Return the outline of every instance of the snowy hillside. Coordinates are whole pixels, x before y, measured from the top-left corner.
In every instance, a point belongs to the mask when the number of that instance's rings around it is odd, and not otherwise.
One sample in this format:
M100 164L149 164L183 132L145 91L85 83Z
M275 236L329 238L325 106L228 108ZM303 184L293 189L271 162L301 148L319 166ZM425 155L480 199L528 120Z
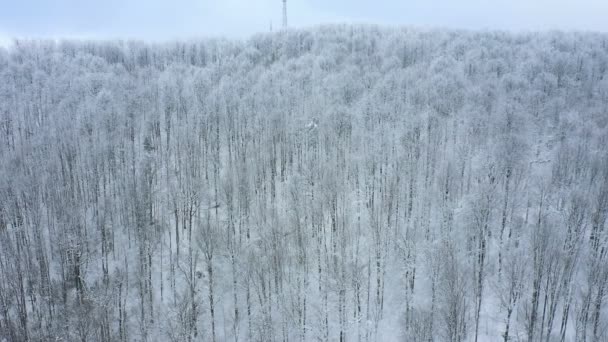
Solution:
M246 41L212 40L158 44L116 41L18 41L8 49L0 48L0 341L608 341L608 34L555 33L526 34L385 28L369 26L327 26L254 36Z

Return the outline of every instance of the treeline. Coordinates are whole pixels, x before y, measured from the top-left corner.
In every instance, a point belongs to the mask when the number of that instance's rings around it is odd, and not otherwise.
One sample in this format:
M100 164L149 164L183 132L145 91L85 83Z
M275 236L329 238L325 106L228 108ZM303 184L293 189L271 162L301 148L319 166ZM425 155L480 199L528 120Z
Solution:
M114 41L16 41L9 49L0 49L0 340L15 341L541 341L606 341L608 337L608 35L589 33L518 34L435 30L389 29L367 26L329 26L258 35L246 41L216 40L154 44Z

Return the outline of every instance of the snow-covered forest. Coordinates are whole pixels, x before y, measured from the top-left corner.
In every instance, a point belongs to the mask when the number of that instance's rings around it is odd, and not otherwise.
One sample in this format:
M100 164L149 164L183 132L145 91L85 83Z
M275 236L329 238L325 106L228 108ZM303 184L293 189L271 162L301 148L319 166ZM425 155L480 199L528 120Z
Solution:
M260 34L245 40L210 39L190 42L148 43L125 41L15 41L10 48L0 48L0 341L532 341L608 341L608 33L517 33L453 31L344 25Z

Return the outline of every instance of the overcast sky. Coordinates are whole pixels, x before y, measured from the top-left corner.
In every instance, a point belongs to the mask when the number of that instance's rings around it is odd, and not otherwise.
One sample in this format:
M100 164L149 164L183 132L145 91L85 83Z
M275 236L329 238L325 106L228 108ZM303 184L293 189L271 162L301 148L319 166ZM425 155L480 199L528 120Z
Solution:
M282 0L0 0L0 42L6 43L11 37L46 38L128 38L150 40L184 39L219 35L244 38L254 33L268 31L271 21L276 30L281 24ZM293 27L305 27L323 23L349 22L430 27L443 27L473 29L529 30L570 29L608 32L608 0L339 0L288 0L289 24Z

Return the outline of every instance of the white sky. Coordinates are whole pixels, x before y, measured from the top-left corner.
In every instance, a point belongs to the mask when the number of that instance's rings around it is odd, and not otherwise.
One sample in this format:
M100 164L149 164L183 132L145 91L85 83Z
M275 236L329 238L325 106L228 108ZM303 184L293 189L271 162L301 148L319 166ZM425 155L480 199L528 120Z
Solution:
M271 21L276 30L281 25L282 0L0 0L0 43L5 45L14 37L43 38L113 38L153 40L182 39L213 36L223 36L245 38L254 33L268 31ZM441 27L475 29L495 29L521 31L557 29L608 32L608 0L373 0L288 0L289 23L293 27L304 27L326 23L348 22L425 27Z

